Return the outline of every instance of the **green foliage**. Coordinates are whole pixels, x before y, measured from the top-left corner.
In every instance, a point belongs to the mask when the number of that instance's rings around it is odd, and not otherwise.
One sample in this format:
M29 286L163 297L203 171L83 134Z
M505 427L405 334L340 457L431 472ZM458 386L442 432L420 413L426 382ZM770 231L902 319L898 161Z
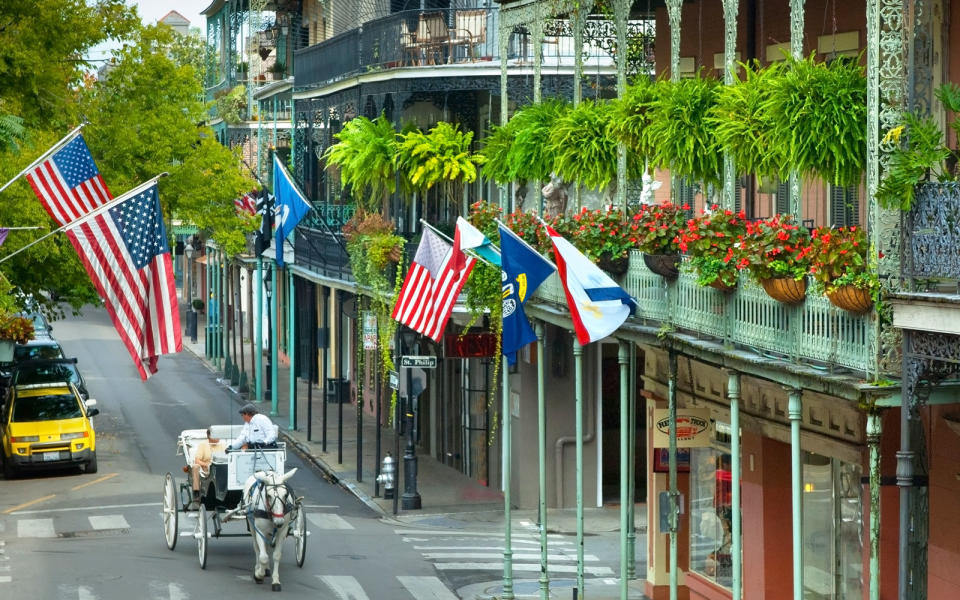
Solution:
M813 241L812 265L810 271L815 280L829 292L841 286L848 285L875 292L880 288L870 249L869 241L864 229L852 226L834 228L820 227L811 234Z
M14 115L0 113L0 149L5 149L12 153L19 153L20 145L26 138L26 130L23 124L23 119Z
M484 176L503 186L515 180L515 176L511 169L509 161L509 153L514 143L516 126L514 122L508 122L506 126L493 126L483 141L483 145L478 153L486 159L482 169Z
M800 60L788 59L789 64L780 76L769 78L770 94L764 105L772 124L772 132L775 139L787 140L786 161L791 168L807 176L817 176L834 185L847 186L858 184L865 166L866 156L866 80L863 67L854 59L841 57L828 62L816 62L812 53L808 58Z
M610 103L587 100L564 114L556 121L550 132L548 152L554 156L554 172L567 181L575 181L589 188L603 188L616 178L617 160L617 142L606 133L613 116L613 109ZM636 156L631 154L628 158L628 172L634 176L638 171Z
M686 216L689 205L678 205L667 202L663 204L642 205L639 211L631 215L629 228L637 239L636 248L649 255L668 254L678 254L680 236L686 224Z
M896 146L890 153L886 170L876 192L876 199L881 206L888 208L898 208L905 211L909 210L913 202L915 186L932 174L937 175L939 179L953 179L950 173L944 166L944 161L950 156L950 152L943 144L943 138L938 123L930 116L921 116L911 113L904 113L904 124L893 129L887 135L884 141L900 142L905 132L906 138L903 143Z
M11 340L19 344L23 344L34 338L34 329L32 320L28 318L15 316L11 314L0 314L0 340Z
M502 286L500 269L479 261L474 268L465 286L467 297L467 308L471 311L472 320L477 320L489 312L492 320L499 321L499 317L502 307ZM480 201L471 205L468 220L490 240L495 240L499 238L496 220L502 218L502 211L497 205Z
M766 179L778 177L785 167L787 149L786 138L779 138L774 133L771 115L766 109L772 90L772 80L783 76L784 68L781 62L763 68L755 61L741 65L745 74L742 80L737 76L733 85L721 86L718 91L716 106L711 109L709 119L715 129L716 140L721 149L731 153L738 174L754 174Z
M747 223L747 233L741 244L740 253L745 260L752 276L758 281L774 278L787 278L799 280L806 276L811 266L813 248L811 239L807 229L796 225L791 215L776 215L769 220Z
M328 165L339 166L341 186L350 186L353 195L361 206L369 210L377 210L388 194L395 191L395 158L397 150L397 131L382 113L378 118L372 121L362 116L350 120L339 133L333 136L339 141L328 149L325 156Z
M715 137L716 123L708 118L717 101L720 84L715 79L704 77L700 73L695 77L674 82L663 80L656 83L655 96L647 132L655 166L670 169L673 174L706 183L718 183L722 164L721 156Z
M426 133L416 130L401 135L401 140L397 149L397 159L398 167L403 169L411 184L417 189L425 191L439 184L455 182L471 183L475 181L477 176L477 168L484 160L482 156L471 151L473 132L461 132L458 125L445 122L440 122Z
M718 281L727 286L735 286L739 275L739 271L749 265L739 248L747 231L744 211L735 213L730 210L721 210L715 204L710 213L705 213L689 221L687 229L682 232L678 244L682 251L689 252L692 257L688 267L698 272L698 285L709 285Z
M238 85L220 94L216 99L217 114L228 124L236 124L246 120L247 100L247 94L245 85Z
M538 104L528 105L516 113L509 122L515 137L507 155L512 180L526 181L547 179L554 168L554 149L549 146L551 131L570 110L570 106L559 100L551 99Z
M626 258L631 250L637 248L638 241L637 230L633 229L634 222L618 209L608 210L603 209L589 210L583 206L582 210L569 218L555 218L553 224L554 228L586 256L596 262L602 257L611 259ZM546 248L552 248L549 239L545 239Z
M659 88L646 77L640 77L636 83L627 87L622 97L611 101L612 111L608 133L616 140L625 144L636 156L639 162L649 162L654 158L655 146L651 140L648 130L652 115L652 110L656 101L656 93Z

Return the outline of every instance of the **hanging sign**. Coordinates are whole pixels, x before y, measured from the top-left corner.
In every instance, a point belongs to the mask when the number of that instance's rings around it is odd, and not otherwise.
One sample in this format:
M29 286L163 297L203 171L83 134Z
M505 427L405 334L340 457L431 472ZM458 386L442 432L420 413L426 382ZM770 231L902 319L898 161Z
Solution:
M711 442L711 425L710 410L706 408L678 408L676 412L677 416L677 448L703 447L709 446ZM669 448L669 436L670 422L668 409L655 409L654 414L654 427L653 444L655 448Z
M363 346L364 350L376 350L378 345L377 318L375 314L369 312L364 314L363 323Z
M467 333L462 335L450 334L444 337L445 353L446 357L462 358L485 357L491 357L495 355L497 350L497 340L495 334L489 333Z

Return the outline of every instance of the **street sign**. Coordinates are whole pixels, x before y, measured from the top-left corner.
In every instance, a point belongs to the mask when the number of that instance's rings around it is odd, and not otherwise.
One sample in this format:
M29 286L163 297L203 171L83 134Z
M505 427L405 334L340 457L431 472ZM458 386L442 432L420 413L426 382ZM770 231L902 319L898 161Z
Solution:
M399 375L397 371L389 371L389 387L394 390L399 390Z
M436 368L437 364L437 356L401 356L400 366L403 368L427 368L429 369Z

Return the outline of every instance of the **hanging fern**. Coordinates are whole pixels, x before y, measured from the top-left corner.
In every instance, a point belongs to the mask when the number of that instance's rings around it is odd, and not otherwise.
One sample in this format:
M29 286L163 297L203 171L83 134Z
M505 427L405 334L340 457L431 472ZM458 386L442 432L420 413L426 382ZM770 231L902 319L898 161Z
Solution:
M646 77L641 77L635 84L628 86L621 97L612 101L612 118L609 124L609 134L616 140L624 143L637 157L640 162L647 162L653 159L654 149L649 137L648 128L658 88Z
M506 126L493 126L488 134L483 140L483 146L479 152L485 160L482 170L485 177L492 180L498 184L504 185L514 180L508 160L509 152L513 145L515 127L509 121Z
M514 132L514 140L507 157L513 181L546 180L554 169L555 154L549 145L551 130L570 111L570 106L559 100L547 100L540 104L528 105L516 113L510 122Z
M670 169L672 174L707 183L719 183L722 162L715 136L715 126L707 117L717 101L719 82L711 78L703 77L698 73L696 77L676 81L660 80L655 85L655 98L647 131L649 143L653 151L654 166Z
M783 63L775 63L763 69L756 61L751 63L740 63L745 74L742 80L737 77L733 85L721 86L718 92L717 102L710 112L709 120L715 129L716 138L720 147L731 154L738 174L753 174L765 179L778 177L785 167L788 148L787 140L775 135L770 114L764 108L771 94L772 79L783 76Z
M328 165L337 165L341 170L341 186L350 186L353 196L364 209L377 210L388 194L395 191L395 159L397 144L397 134L392 124L381 114L378 118L372 121L364 117L357 117L346 123L343 130L333 136L339 141L329 148L324 155Z
M787 164L805 176L817 176L834 185L845 186L858 184L865 166L866 154L866 79L864 69L856 59L841 57L828 62L817 62L813 54L802 60L789 59L781 76L770 78L770 96L764 104L773 125L773 135L788 143Z
M402 172L416 190L425 192L436 186L443 188L443 195L448 202L455 201L459 187L466 183L473 183L476 179L479 167L485 160L482 155L473 153L471 147L474 132L461 132L458 125L445 122L440 122L426 133L419 130L414 130L400 136L400 141L397 146L396 165Z
M554 171L567 181L576 181L590 188L603 188L616 178L617 168L617 142L608 133L609 125L613 117L613 110L611 104L604 102L584 101L577 107L570 110L558 119L550 133L548 151L554 155ZM635 175L637 170L636 156L631 153L628 156L628 176Z
M5 148L11 152L15 153L19 152L19 143L24 141L26 137L26 130L23 125L23 119L11 114L0 114L0 148Z

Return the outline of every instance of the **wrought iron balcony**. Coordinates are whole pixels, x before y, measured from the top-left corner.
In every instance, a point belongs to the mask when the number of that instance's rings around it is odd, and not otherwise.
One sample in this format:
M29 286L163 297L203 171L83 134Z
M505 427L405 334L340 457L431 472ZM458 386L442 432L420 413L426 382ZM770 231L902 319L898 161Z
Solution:
M345 249L346 243L338 227L334 229L303 227L298 227L294 239L294 247L297 264L301 264L323 276L347 282L353 282L354 280L348 256Z
M911 291L939 291L955 294L960 293L960 182L922 184L917 187L913 204L906 216L906 255L902 264L903 276L912 283Z
M694 274L682 270L676 281L670 282L646 268L640 252L632 252L623 285L629 294L638 300L639 309L632 319L657 328L665 326L700 337L710 338L776 359L803 362L830 367L843 367L854 371L871 373L876 371L876 358L872 352L873 314L861 315L846 312L831 305L825 297L809 293L801 305L787 306L772 299L757 285L744 276L735 290L729 293L698 285ZM562 306L567 304L558 276L554 275L536 292L540 298Z

